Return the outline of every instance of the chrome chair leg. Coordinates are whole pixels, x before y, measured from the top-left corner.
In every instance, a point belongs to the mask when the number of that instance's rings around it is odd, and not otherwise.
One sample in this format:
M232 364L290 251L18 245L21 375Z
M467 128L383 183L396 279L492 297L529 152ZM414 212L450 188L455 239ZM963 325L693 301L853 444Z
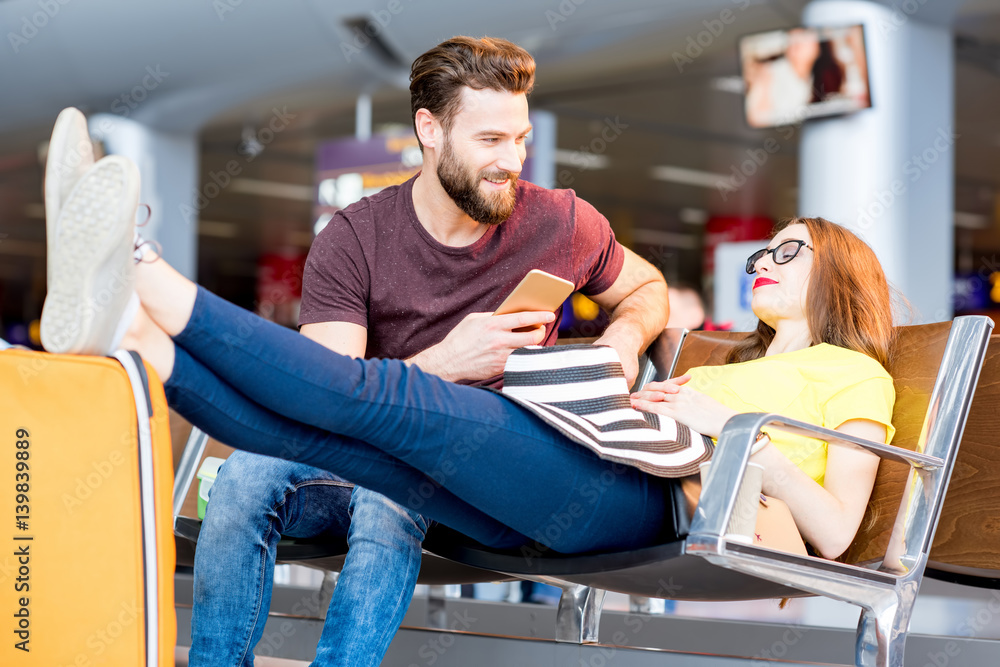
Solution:
M650 614L652 611L652 607L651 598L644 596L635 596L629 595L629 609L631 613L635 613Z
M430 585L428 589L427 620L428 627L436 629L447 629L447 618L446 599L460 597L460 586L448 585Z
M562 592L557 611L555 637L556 642L583 644L598 642L600 618L606 591L576 584L561 584Z
M905 644L910 615L907 611L906 606L894 595L887 596L872 609L863 608L859 622L857 634L855 664L859 667L903 667Z
M325 618L327 612L331 603L334 591L339 578L339 572L326 571L319 590L318 599L319 610L318 617Z

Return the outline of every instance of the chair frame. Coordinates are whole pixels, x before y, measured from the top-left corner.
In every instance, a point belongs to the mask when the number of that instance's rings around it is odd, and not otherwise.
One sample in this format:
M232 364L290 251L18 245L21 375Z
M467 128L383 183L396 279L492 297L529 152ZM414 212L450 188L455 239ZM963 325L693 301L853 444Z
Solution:
M484 581L515 577L557 585L564 590L557 614L556 642L596 643L605 590L652 597L686 597L672 595L673 573L679 565L688 576L715 581L726 571L759 593L757 597L820 595L857 605L862 609L855 643L855 664L859 667L901 667L909 623L993 327L993 321L984 316L964 316L953 321L924 420L916 452L847 435L775 414L755 413L736 415L723 428L687 537L676 543L618 554L544 557L531 559L458 545L425 543L425 554L456 561L457 566L483 569ZM725 535L752 445L762 428L820 437L832 445L854 445L884 458L909 464L910 472L887 555L881 562L863 566L792 554L727 540ZM177 474L174 495L175 533L196 540L189 520L177 516L208 440L203 433L193 428ZM660 346L673 356L671 375L687 331L670 329L661 337ZM647 361L639 381L652 380L656 370ZM730 599L720 590L714 599ZM700 587L693 594L705 595Z

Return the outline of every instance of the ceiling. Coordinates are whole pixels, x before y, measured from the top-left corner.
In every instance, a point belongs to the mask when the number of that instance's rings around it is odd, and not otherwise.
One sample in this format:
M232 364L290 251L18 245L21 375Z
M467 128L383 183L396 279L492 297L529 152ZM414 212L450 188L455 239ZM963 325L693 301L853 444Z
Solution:
M264 3L223 0L53 2L58 11L41 20L38 0L0 1L0 18L7 40L0 52L0 192L0 301L27 315L39 308L44 288L41 168L36 154L60 108L73 104L88 113L120 113L167 131L200 136L203 177L237 155L242 128L264 124L274 108L287 108L296 118L240 176L253 180L312 186L315 146L324 140L354 133L354 102L360 93L372 94L375 126L410 124L406 77L410 61L431 46L455 34L490 34L511 39L533 52L539 67L531 105L558 115L558 147L569 152L589 145L609 118L626 128L602 153L604 168L591 170L563 164L573 187L609 217L623 240L675 248L663 264L669 278L698 278L703 214L752 214L779 217L795 214L798 146L794 138L735 196L723 201L713 188L650 179L651 166L668 165L711 173L722 172L768 134L745 125L739 89L732 86L737 73L736 42L740 35L798 24L805 0L510 0L498 5L447 0L292 0ZM956 112L959 139L956 157L956 208L994 219L1000 183L1000 2L995 0L939 1L921 8L921 19L953 20L957 37ZM256 256L268 246L308 244L312 207L306 200L226 190L202 212L199 274L215 288L234 295L251 290ZM739 19L712 40L695 62L679 72L673 55L726 9ZM1000 227L994 222L985 230L964 233L960 247L982 253L1000 252ZM352 27L364 20L382 21L377 43L356 42Z

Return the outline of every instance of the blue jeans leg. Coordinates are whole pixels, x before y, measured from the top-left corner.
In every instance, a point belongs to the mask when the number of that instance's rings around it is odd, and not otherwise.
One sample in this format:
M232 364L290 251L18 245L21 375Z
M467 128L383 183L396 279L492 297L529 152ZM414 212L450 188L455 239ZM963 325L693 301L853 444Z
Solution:
M409 606L420 569L421 555L420 546L427 528L427 522L417 513L404 509L384 496L361 487L356 487L351 500L351 520L348 557L337 584L326 619L313 667L378 667Z
M175 372L165 385L168 400L177 411L208 434L226 444L249 451L307 464L315 451L324 449L328 441L335 438L340 444L352 443L356 448L354 464L365 472L358 472L358 479L378 477L384 486L397 492L396 502L410 510L426 514L427 509L433 508L437 520L462 532L485 545L501 548L515 547L528 542L528 538L458 498L433 479L412 467L364 443L333 435L326 431L287 419L253 402L192 358L181 348L176 349Z
M302 461L331 471L406 504L409 489L398 487L393 460L413 467L465 503L547 547L564 552L633 548L673 537L672 482L602 460L515 404L492 392L456 385L394 360L358 360L339 355L291 331L265 321L200 289L191 319L183 332L174 338L177 345L247 399L287 420L329 432L332 436L298 457ZM444 520L445 504L433 493L421 512L468 534L466 526ZM170 394L198 394L198 387L185 386L185 368L179 363L167 383ZM282 456L279 443L260 443L262 452ZM256 414L228 414L229 419L238 423L256 420Z
M253 652L261 638L270 604L276 548L280 536L343 538L348 532L351 485L328 472L297 463L238 451L233 454L222 467L214 485L196 550L191 652L189 658L190 667L248 667L253 664Z

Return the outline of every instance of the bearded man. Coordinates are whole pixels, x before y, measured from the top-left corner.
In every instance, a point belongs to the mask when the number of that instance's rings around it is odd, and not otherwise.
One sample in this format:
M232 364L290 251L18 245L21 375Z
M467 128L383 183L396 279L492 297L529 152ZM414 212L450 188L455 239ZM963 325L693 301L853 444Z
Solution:
M539 312L492 316L494 310L531 269L541 269L568 280L611 313L611 323L598 342L617 349L630 385L638 371L638 355L666 325L667 287L659 271L617 243L606 219L570 190L549 190L518 180L525 157L525 140L530 131L527 95L533 87L535 64L528 52L503 39L455 37L422 54L412 65L410 90L414 128L423 152L423 171L402 185L389 187L338 212L314 241L305 267L300 333L339 353L358 357L398 357L451 381L499 387L506 357L519 346L555 343L561 313ZM252 666L253 648L261 637L269 605L277 540L283 535L305 538L348 536L349 552L331 603L313 665L379 665L407 609L419 571L421 542L428 524L418 512L428 493L447 493L438 483L464 462L461 447L504 447L484 432L482 442L456 443L455 454L421 485L411 490L409 507L401 507L374 492L351 487L329 473L300 464L237 451L225 462L213 487L196 554L191 665ZM523 543L524 539L494 521L498 535L490 543Z

